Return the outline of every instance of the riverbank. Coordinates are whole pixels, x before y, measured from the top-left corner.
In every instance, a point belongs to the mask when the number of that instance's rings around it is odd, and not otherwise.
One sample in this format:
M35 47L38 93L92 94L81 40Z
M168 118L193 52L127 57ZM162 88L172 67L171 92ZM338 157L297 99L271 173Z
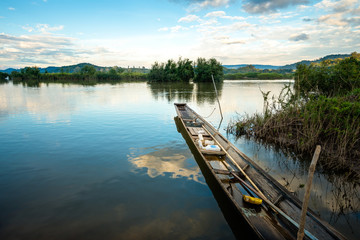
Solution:
M264 102L264 110L263 114L246 115L228 125L228 131L238 136L245 135L260 141L289 150L297 154L311 156L317 144L322 146L322 155L326 161L320 161L321 165L326 169L339 172L360 179L360 169L359 165L360 153L360 84L358 80L360 73L360 61L353 57L342 61L334 65L308 66L298 66L295 79L294 93L288 85L278 99L269 99L270 92L263 92Z
M248 72L246 73L229 73L224 75L224 78L230 80L267 80L286 79L293 79L294 75L295 74L289 73L272 73L252 72Z

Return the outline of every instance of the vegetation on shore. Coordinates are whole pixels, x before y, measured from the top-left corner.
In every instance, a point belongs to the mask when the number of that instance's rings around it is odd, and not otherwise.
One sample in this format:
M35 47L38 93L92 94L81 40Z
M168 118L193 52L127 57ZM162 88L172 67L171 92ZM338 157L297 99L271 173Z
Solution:
M213 58L207 60L203 58L198 58L196 62L191 61L188 59L182 59L180 57L177 63L173 60L169 60L165 63L161 63L155 62L152 66L150 71L148 77L149 82L189 82L192 78L194 82L212 82L212 75L213 75L215 82L221 82L223 79L223 68L220 62Z
M122 68L115 67L111 68L106 72L98 71L91 65L84 65L79 72L69 73L64 72L56 73L40 73L39 68L35 67L27 67L23 68L20 72L13 71L10 76L14 83L26 83L30 85L36 85L42 82L45 83L75 83L89 85L94 85L98 83L108 83L117 82L123 80L146 80L146 74L139 72L131 72L127 71Z
M291 73L287 73L285 74L273 72L266 73L260 72L262 73L254 72L249 72L247 73L233 73L225 74L224 77L225 79L230 80L266 80L285 79L293 79L294 77L295 76Z
M264 113L251 116L246 116L228 125L228 131L238 136L244 135L294 151L300 154L311 155L316 145L320 144L323 150L321 155L328 161L321 161L322 165L330 169L337 170L354 168L359 175L360 143L360 54L354 53L347 59L336 61L325 61L321 63L307 66L302 64L298 65L295 74L294 91L290 86L286 86L278 98L269 99L270 92L264 93Z
M224 69L224 74L225 74L224 78L228 80L264 80L285 79L293 79L294 75L293 71L290 69L259 69L252 65L247 65L247 66L236 68L238 69Z
M7 77L8 77L10 76L6 73L4 73L0 72L0 83L8 82L7 81Z

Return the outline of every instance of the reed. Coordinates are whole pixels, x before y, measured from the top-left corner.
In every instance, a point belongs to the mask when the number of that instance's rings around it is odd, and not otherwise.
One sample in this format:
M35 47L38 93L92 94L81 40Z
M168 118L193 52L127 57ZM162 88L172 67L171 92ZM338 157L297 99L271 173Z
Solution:
M237 137L244 135L293 151L299 154L303 154L310 155L314 150L314 146L319 145L323 147L322 156L328 161L322 161L322 165L327 168L338 169L356 169L359 173L360 145L360 89L356 89L344 96L329 97L323 96L312 96L305 100L303 99L292 100L295 94L281 95L276 99L268 100L268 94L264 94L264 105L265 109L263 114L246 115L241 117L229 124L227 129L229 133L234 133Z

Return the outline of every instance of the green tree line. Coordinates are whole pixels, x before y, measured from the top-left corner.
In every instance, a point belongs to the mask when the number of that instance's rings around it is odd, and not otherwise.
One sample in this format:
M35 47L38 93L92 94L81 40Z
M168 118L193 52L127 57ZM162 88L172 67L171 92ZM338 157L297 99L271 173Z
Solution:
M152 66L150 71L148 77L149 82L189 82L192 78L194 82L207 82L212 81L212 75L215 81L219 82L223 80L223 68L220 62L213 58L207 60L204 58L198 58L196 62L194 62L188 59L180 59L176 62L173 60L169 60L165 63L161 63L155 62Z
M123 80L146 80L146 74L138 72L126 72L123 68L115 67L106 72L101 71L97 71L92 65L86 65L81 68L79 72L71 73L67 73L63 72L59 73L40 73L39 68L35 67L26 67L20 70L20 72L14 71L11 73L10 78L16 83L22 82L26 83L35 84L42 82L74 83L85 84L91 84L111 82L115 82Z

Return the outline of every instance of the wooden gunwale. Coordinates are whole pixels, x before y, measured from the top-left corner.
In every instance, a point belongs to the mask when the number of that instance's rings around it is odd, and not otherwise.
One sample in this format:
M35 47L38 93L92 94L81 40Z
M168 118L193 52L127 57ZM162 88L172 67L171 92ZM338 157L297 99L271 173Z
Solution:
M273 212L268 207L263 207L257 217L250 216L246 209L254 209L252 207L235 197L235 193L240 196L243 194L241 189L237 189L234 187L239 185L236 181L232 181L229 176L239 170L232 164L226 161L229 157L235 159L240 168L246 171L248 175L254 177L253 180L261 189L266 197L271 202L278 208L287 213L294 221L298 221L296 216L298 209L301 211L301 202L262 169L224 137L211 125L204 119L185 104L175 104L176 111L179 118L188 135L211 173L216 179L224 192L234 205L244 219L259 239L267 239L270 237L274 239L296 239L296 230L287 220ZM211 165L206 156L196 143L197 136L188 129L189 124L193 124L198 127L203 127L216 141L226 153L222 161L226 169L214 169ZM346 239L328 224L319 219L313 211L309 210L307 214L307 222L306 229L311 233L305 239ZM264 227L260 223L268 223L269 217L273 225ZM286 211L292 207L296 210ZM186 119L182 118L186 114ZM315 229L319 231L310 231ZM231 191L228 189L230 185ZM312 238L312 234L316 237ZM317 226L310 226L312 224Z

